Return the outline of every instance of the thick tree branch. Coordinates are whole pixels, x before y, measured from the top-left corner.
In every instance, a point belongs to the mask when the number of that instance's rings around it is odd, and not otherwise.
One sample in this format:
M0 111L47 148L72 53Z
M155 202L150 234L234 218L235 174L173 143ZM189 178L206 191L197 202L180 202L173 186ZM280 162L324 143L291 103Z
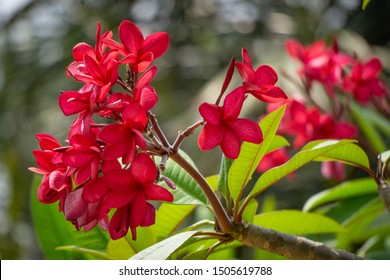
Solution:
M283 233L273 230L251 224L243 224L240 231L236 237L237 240L249 246L277 254L291 259L306 260L349 260L364 259L349 252L348 252L332 248L322 243L313 241L303 237Z

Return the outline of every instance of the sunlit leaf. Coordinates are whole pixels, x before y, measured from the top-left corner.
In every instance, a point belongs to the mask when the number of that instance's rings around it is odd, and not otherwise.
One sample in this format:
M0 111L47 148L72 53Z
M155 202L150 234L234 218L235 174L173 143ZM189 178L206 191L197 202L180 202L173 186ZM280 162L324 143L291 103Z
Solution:
M251 199L284 177L308 163L321 157L326 158L326 160L331 160L333 156L337 156L337 160L348 159L345 161L352 165L355 162L350 162L350 158L349 153L354 150L355 140L323 140L321 141L316 141L314 146L310 143L283 165L270 169L262 174L258 180L247 198L247 200ZM358 158L357 160L359 164L362 160Z
M156 233L157 238L166 237L173 233L176 228L183 222L186 217L191 214L194 209L195 209L196 205L179 205L173 204L163 203L160 207L156 213L156 222L154 225L150 226L150 230Z
M273 141L286 107L283 106L268 114L259 124L263 134L263 140L261 144L256 144L245 142L242 144L239 156L233 163L229 171L228 178L228 183L231 196L235 201L239 200L239 197L247 183L248 183L262 158L269 149Z
M98 259L111 259L109 255L108 255L104 252L101 251L84 248L72 245L68 245L70 246L65 246L57 247L57 250L62 250L80 253L94 257Z
M173 253L183 244L197 232L195 231L188 232L183 232L172 236L166 239L149 247L129 259L133 260L165 260Z
M377 193L377 187L375 181L371 178L363 178L344 182L332 188L323 191L314 195L307 200L303 208L303 211L310 211L314 209L319 206L336 201L358 196L369 194Z
M137 253L137 252L132 245L128 242L126 238L119 238L121 239L113 240L109 240L106 250L107 255L112 259L121 260L126 260Z
M260 214L255 216L254 220L254 224L257 225L275 230L285 233L300 235L311 234L330 233L345 232L345 228L344 228L339 224L335 221L325 216L319 214L302 212L295 210L280 210L282 211L277 211Z
M245 209L242 216L245 221L252 223L254 218L255 217L258 206L258 204L257 200L251 200L250 202Z
M200 187L196 182L183 168L173 161L174 160L169 159L166 165L166 168L163 175L174 181L177 187L176 189L171 191L175 198L173 203L180 204L207 204L207 199ZM184 153L185 152L180 151L181 156L184 158L194 166L196 165L192 161L189 156Z
M357 105L354 103L351 107L352 116L358 126L360 131L364 134L365 137L373 148L375 149L377 153L379 153L385 150L386 146L381 137L379 133L375 128L375 127L372 122L371 117L367 112Z
M71 222L67 221L62 213L59 212L57 203L49 204L43 204L38 201L36 193L38 185L40 184L41 178L36 176L33 184L31 196L31 209L33 222L36 234L46 259L63 259L86 258L92 257L89 255L80 254L80 250L76 256L73 252L62 250L56 250L57 247L68 246L74 246L88 250L94 250L103 251L105 250L108 239L105 233L98 227L96 227L87 232L81 231L77 231Z
M363 10L366 9L366 8L370 2L372 0L363 0L362 7Z

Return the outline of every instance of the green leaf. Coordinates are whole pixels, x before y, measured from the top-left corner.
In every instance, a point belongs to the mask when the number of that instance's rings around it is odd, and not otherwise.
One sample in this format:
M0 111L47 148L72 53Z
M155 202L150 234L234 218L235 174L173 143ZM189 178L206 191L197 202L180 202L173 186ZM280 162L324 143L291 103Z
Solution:
M368 194L377 193L377 187L375 181L371 178L363 178L344 182L332 188L328 189L316 194L307 200L303 207L303 211L310 211L322 205L333 202L353 197L360 196Z
M140 252L131 258L129 260L165 260L198 231L190 231L188 232L184 232L177 234L165 239L160 242L153 245Z
M32 218L36 234L41 247L46 259L63 259L92 258L83 254L62 250L57 250L56 247L69 246L74 246L91 250L105 250L108 239L105 233L98 227L96 227L87 232L77 231L74 226L70 222L66 220L63 214L59 212L57 203L49 204L43 204L38 201L36 193L41 180L37 175L34 180L31 195L31 208Z
M236 202L240 199L240 195L250 179L264 155L266 154L274 139L279 126L280 121L284 113L286 107L285 105L268 114L259 124L263 134L263 140L260 144L256 144L245 142L242 144L239 156L233 163L229 171L228 178L228 184L231 196Z
M230 201L230 194L228 186L228 173L230 168L232 164L232 160L228 158L223 155L221 161L221 165L218 180L218 189L222 194L225 197L226 201Z
M218 189L218 187L219 175L212 175L210 176L209 176L205 178L207 182L213 191L219 190Z
M84 254L85 255L89 255L96 258L97 259L111 259L109 255L108 255L104 252L101 251L84 248L72 245L68 245L70 246L65 246L57 247L57 250L62 250L75 252Z
M107 245L106 251L109 258L117 260L126 260L137 253L136 249L130 244L126 238L119 238L121 239L114 240L110 239Z
M371 146L375 149L377 153L379 153L385 150L386 146L377 130L375 128L371 120L370 114L367 114L367 111L355 104L354 103L351 107L352 116L355 121L355 123L359 126L360 130L364 135L367 139Z
M249 200L253 198L282 178L295 171L306 164L321 157L327 160L331 160L336 155L338 160L346 158L346 162L352 164L349 153L356 148L354 147L356 140L321 140L310 143L303 147L301 151L294 155L289 161L282 165L268 170L261 175L246 200ZM361 160L359 157L359 164Z
M319 214L302 212L295 210L280 210L282 211L269 212L261 214L255 216L254 220L254 224L258 225L285 233L297 235L313 234L328 233L332 233L345 232L345 228L344 228L339 224L335 221L325 216Z
M258 204L257 200L251 200L250 202L244 210L242 216L244 220L250 223L252 223L254 218L255 217L258 206Z
M291 145L289 143L283 136L277 135L276 134L273 140L268 148L268 151L265 153L269 153L271 152L279 149L283 147L287 147Z
M371 0L363 0L362 7L363 10L365 10L368 5L369 4Z
M195 209L196 205L179 205L173 204L163 203L157 211L156 214L156 222L154 225L150 226L150 230L156 233L157 238L166 237L172 234L179 226L183 222L185 218L189 216L192 212Z
M207 201L206 197L200 187L192 177L182 168L176 163L172 160L168 160L165 171L164 170L164 175L174 181L177 187L176 189L171 191L174 196L174 200L173 203L178 204L203 204L207 205ZM180 151L181 156L184 158L194 166L196 165L192 161L189 156L182 151Z

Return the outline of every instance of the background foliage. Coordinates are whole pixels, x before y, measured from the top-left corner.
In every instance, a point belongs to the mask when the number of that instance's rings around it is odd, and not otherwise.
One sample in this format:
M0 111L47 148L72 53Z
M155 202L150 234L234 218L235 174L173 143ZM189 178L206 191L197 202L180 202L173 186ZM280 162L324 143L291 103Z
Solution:
M165 30L171 35L171 45L167 55L158 61L158 80L154 85L161 98L155 112L163 128L173 140L178 130L184 128L198 117L197 108L201 100L212 100L218 91L225 68L232 55L239 57L241 47L246 47L259 63L269 63L278 70L295 71L294 66L283 50L284 39L296 38L306 44L320 38L330 39L333 35L338 37L341 47L364 58L374 54L381 57L387 75L390 68L389 40L390 36L389 22L390 2L385 0L372 0L363 12L359 0L295 1L289 0L183 0L140 0L136 1L82 0L57 1L53 0L3 0L0 4L0 225L0 259L29 259L42 258L43 254L37 243L29 209L32 175L26 168L35 164L31 152L37 145L34 134L38 132L50 133L63 140L69 125L57 106L57 97L61 89L77 89L78 85L66 78L64 70L71 60L71 48L80 41L93 42L95 31L96 21L100 21L104 30L109 29L115 30L123 19L129 19L135 22L147 33ZM374 231L386 230L379 219L377 227L369 229L361 228L361 218L378 217L378 203L373 196L346 196L346 202L335 208L323 207L321 200L312 200L306 208L314 208L333 217L355 231L354 236L339 236L338 241L341 247L348 249ZM302 208L306 200L314 194L335 184L320 180L318 166L314 164L299 173L294 183L284 184L284 188L273 188L266 191L273 194L263 204L263 211L270 209ZM207 175L216 174L219 167L209 158L219 159L220 153L198 154L193 136L182 148L192 156L199 169ZM263 253L239 250L234 257L246 258L257 257ZM248 105L247 114L255 118L265 110ZM282 76L279 83L289 93L293 93L294 89ZM363 203L366 207L352 217L345 214ZM92 232L95 242L107 237L98 233ZM370 194L369 188L359 180L356 184ZM99 242L84 247L98 249ZM361 173L354 171L351 177L359 177ZM385 146L390 147L385 137ZM332 199L324 194L322 198Z

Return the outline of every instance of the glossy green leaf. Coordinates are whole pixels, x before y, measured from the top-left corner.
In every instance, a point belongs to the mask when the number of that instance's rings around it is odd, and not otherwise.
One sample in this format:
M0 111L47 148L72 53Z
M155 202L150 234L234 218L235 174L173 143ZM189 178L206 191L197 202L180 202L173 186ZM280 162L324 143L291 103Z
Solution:
M275 230L285 233L300 235L311 234L332 233L345 232L345 228L335 221L325 216L319 214L302 212L295 210L283 210L277 211L264 213L255 216L254 220L254 224L257 225Z
M173 160L169 159L166 165L166 168L163 175L174 181L177 187L175 190L171 190L172 194L174 195L174 199L173 203L178 204L207 204L207 199L200 187L192 177L181 167L176 163ZM184 158L194 166L196 165L192 161L188 155L181 151L180 152L181 156Z
M126 260L137 253L137 252L134 247L130 244L126 238L119 238L121 239L114 240L110 239L107 245L106 252L109 258L117 260Z
M311 142L301 149L301 151L294 155L289 161L282 165L268 170L261 175L247 198L248 201L253 198L272 185L284 177L310 162L320 157L324 157L328 160L332 159L332 155L337 154L337 159L341 159L344 157L350 160L349 154L351 151L351 145L355 145L356 140L322 140L320 141L316 141L314 146Z
M274 151L283 147L287 147L291 145L289 143L283 136L277 135L276 134L273 140L268 148L267 154L268 153Z
M303 208L303 211L310 211L322 205L336 201L358 196L369 194L377 193L377 187L375 181L371 178L362 178L345 182L344 182L332 188L323 191L314 195L307 200Z
M354 103L351 107L352 116L358 126L360 131L364 134L365 137L373 148L375 149L377 153L379 153L385 150L386 146L377 130L375 128L371 120L370 119L370 114L369 114L363 109L359 106L355 104Z
M221 193L225 199L230 201L230 194L228 186L228 173L232 164L233 161L223 155L221 160L220 173L219 171L218 182L218 189Z
M80 253L91 256L97 259L103 259L101 260L107 259L111 259L109 255L108 255L104 252L101 251L84 248L72 245L68 245L70 246L65 246L57 247L57 250L62 250Z
M213 190L214 191L218 190L218 187L219 175L213 175L209 176L205 178L207 182L209 185Z
M78 252L76 255L74 252L56 249L57 247L66 246L75 246L80 248L84 248L88 250L105 250L108 239L105 233L98 227L96 227L87 232L81 231L77 231L71 223L65 219L64 215L58 211L58 203L48 204L43 204L38 201L36 194L38 185L40 184L41 178L36 176L33 184L31 196L31 210L33 222L36 234L41 247L46 259L65 259L86 258L90 258L90 255L87 256Z
M273 141L286 107L283 106L268 114L259 124L263 134L263 140L260 144L256 144L245 142L242 144L239 156L233 163L229 171L228 178L228 183L231 196L235 201L240 200L240 195L252 176L262 158L267 152Z
M185 232L179 233L161 241L149 247L129 259L131 260L165 260L173 253L182 245L196 233L196 231Z
M363 0L362 7L363 10L366 9L366 8L370 2L372 0Z
M156 233L157 238L165 237L171 235L180 225L192 212L195 209L196 205L179 205L173 204L163 203L160 207L156 213L156 220L155 218L156 223L150 227L150 231L151 230Z

